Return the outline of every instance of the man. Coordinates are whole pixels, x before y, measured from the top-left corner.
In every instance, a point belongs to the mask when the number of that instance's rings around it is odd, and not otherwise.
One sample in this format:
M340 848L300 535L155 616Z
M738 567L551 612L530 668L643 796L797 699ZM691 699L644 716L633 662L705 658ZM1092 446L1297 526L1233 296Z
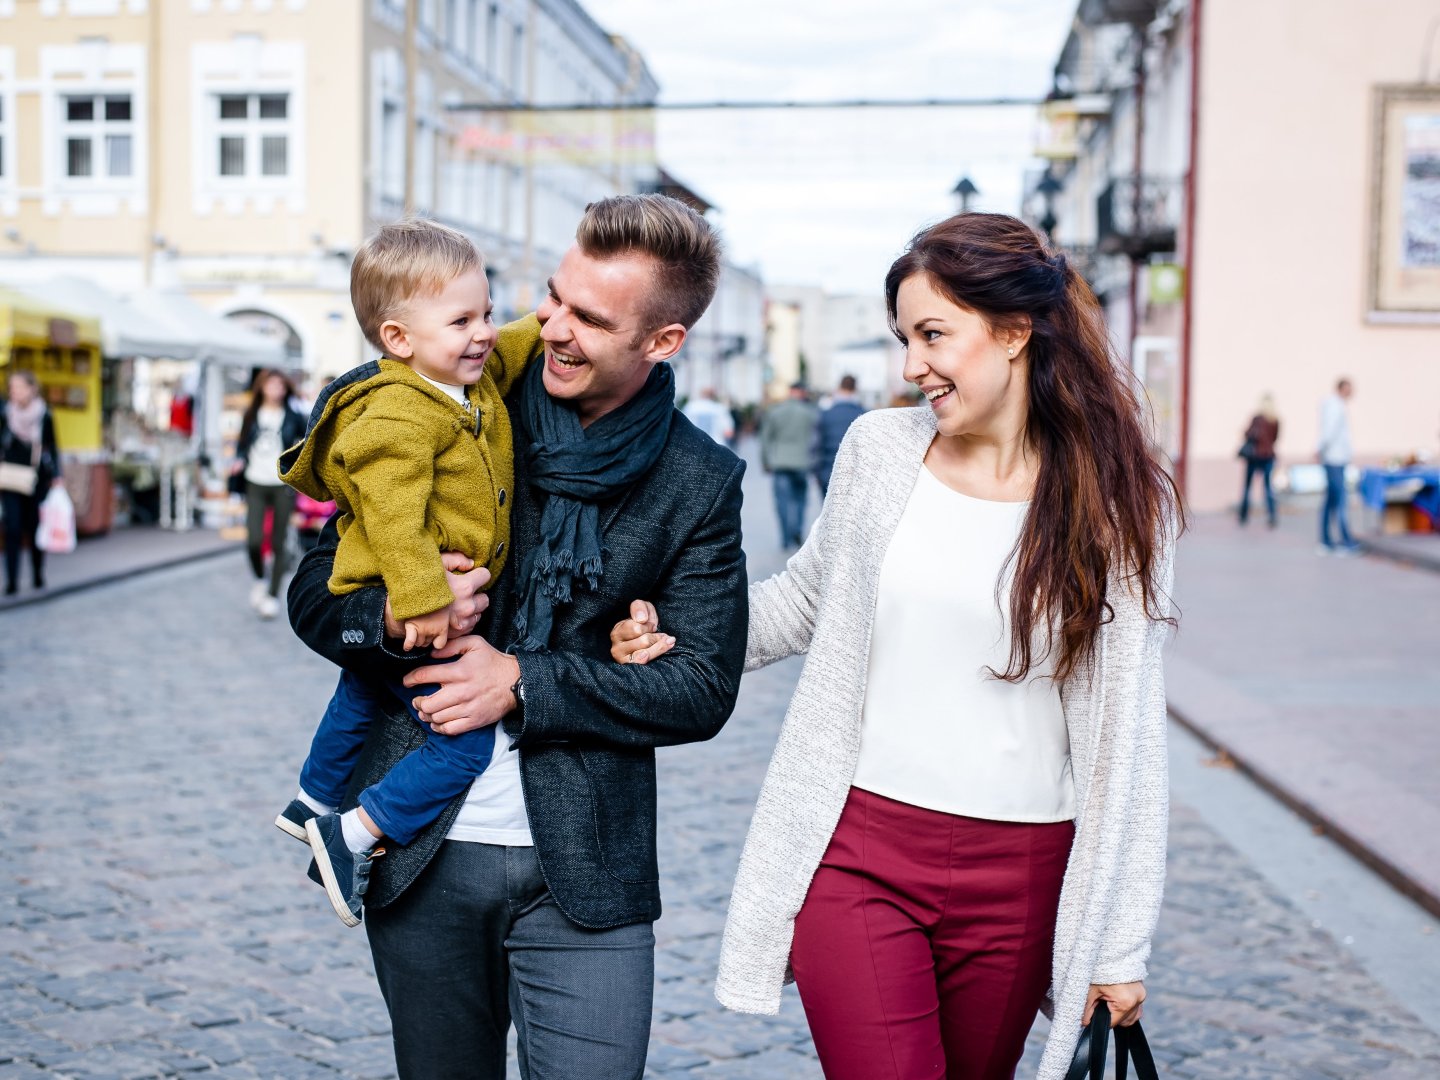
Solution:
M773 477L776 506L780 527L782 548L797 549L801 544L808 490L808 475L811 465L811 449L815 434L817 411L809 401L804 382L795 382L790 388L788 398L771 406L762 417L759 431L763 466Z
M740 542L741 464L675 411L669 360L713 297L718 271L719 242L703 219L675 199L649 195L608 198L589 207L539 309L543 346L506 404L515 424L516 465L511 524L515 553L489 597L484 637L462 636L434 654L453 661L410 672L408 685L441 684L416 704L436 738L501 721L492 764L428 831L373 863L364 912L377 975L390 1012L399 1074L405 1080L504 1077L507 1028L514 1019L523 1077L639 1080L644 1069L653 991L653 922L660 914L656 845L654 748L712 738L733 709L743 664L747 617L745 567ZM334 529L298 570L290 595L291 621L305 643L342 666L369 674L398 663L397 626L378 588L334 597L327 590ZM619 666L609 659L609 629L643 595L687 634L656 664ZM428 736L398 708L375 726L351 786L351 799ZM475 626L485 571L451 575L457 631Z
M822 410L817 421L814 454L815 473L823 501L827 493L836 455L844 435L852 423L865 411L856 395L857 383L853 376L845 374L840 381L838 389L829 406Z
M1320 517L1320 553L1349 555L1359 550L1348 531L1345 472L1353 456L1346 403L1354 391L1349 378L1342 378L1337 382L1335 391L1322 401L1318 457L1325 470L1326 490ZM1332 539L1331 524L1332 520L1338 525L1338 544Z
M719 444L728 445L734 433L733 419L730 410L719 402L716 390L712 387L705 387L685 406L684 415L697 427Z

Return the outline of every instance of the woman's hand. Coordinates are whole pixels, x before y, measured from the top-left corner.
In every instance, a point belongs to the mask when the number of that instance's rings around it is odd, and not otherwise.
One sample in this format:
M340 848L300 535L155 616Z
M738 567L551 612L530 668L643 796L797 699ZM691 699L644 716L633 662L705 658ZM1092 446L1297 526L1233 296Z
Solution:
M658 632L658 614L653 605L646 601L637 600L632 603L629 620L623 620L615 625L610 634L612 658L619 664L644 664L665 654L676 644L675 638Z
M1096 1002L1103 999L1110 1010L1112 1028L1133 1025L1142 1018L1143 1004L1146 994L1143 981L1121 984L1091 984L1082 1022L1083 1027L1090 1023Z

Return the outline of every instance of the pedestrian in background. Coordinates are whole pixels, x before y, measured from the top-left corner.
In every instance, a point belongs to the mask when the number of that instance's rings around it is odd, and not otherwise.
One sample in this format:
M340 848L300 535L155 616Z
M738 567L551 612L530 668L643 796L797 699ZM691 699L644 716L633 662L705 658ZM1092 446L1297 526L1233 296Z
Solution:
M291 404L297 392L288 378L280 371L266 368L257 375L243 420L232 473L243 478L247 510L247 552L255 581L250 594L251 605L263 619L274 618L279 612L278 594L287 566L287 539L296 493L279 479L278 463L282 452L305 437L306 417ZM271 568L267 587L264 555L266 514L271 518L269 537Z
M1347 511L1346 470L1353 456L1347 404L1354 391L1349 378L1342 378L1336 384L1335 391L1324 399L1321 409L1318 457L1325 470L1326 488L1320 518L1320 554L1352 554L1359 550L1348 529ZM1332 521L1337 529L1332 539Z
M844 435L854 421L866 411L856 396L857 383L853 376L845 374L840 381L837 391L829 405L821 411L817 420L814 453L814 469L822 500L827 494L836 455Z
M52 416L41 394L37 377L29 370L12 372L8 379L8 395L0 424L0 460L13 468L5 471L11 479L0 493L4 519L4 556L6 580L5 595L13 595L18 591L19 571L22 547L28 543L31 554L32 582L35 589L44 589L44 553L36 542L41 503L52 487L62 484L59 455Z
M773 475L774 492L782 545L785 549L798 549L803 541L803 529L808 492L808 476L811 466L811 455L818 415L816 407L809 401L805 385L797 381L790 388L788 398L769 407L762 416L759 433L763 468Z
M734 423L731 410L720 402L716 390L712 387L705 387L685 405L683 413L693 424L721 445L729 445L734 435Z
M1280 427L1272 396L1268 393L1262 397L1257 413L1253 416L1245 433L1243 444L1239 455L1246 463L1244 486L1238 512L1239 524L1245 525L1248 519L1252 481L1257 474L1261 477L1268 516L1268 526L1274 528L1277 524L1277 511L1272 482L1275 453Z

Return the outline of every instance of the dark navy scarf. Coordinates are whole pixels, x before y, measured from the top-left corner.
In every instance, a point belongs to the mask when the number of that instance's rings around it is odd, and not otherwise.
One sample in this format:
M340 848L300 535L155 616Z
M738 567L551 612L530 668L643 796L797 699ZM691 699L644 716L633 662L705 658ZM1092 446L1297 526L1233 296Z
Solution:
M543 385L543 356L528 365L518 413L517 448L524 456L527 483L545 494L538 542L523 557L518 571L521 596L515 619L518 651L543 651L549 647L555 606L570 603L576 578L593 591L603 573L599 504L625 491L652 468L668 438L674 404L674 377L669 363L656 364L638 395L584 429L572 407L551 397Z

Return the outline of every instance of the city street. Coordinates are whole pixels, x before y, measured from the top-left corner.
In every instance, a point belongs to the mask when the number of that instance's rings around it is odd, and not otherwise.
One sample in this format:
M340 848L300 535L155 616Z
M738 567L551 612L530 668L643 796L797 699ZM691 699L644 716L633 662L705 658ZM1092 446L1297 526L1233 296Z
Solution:
M333 681L333 670L298 644L283 621L260 623L246 604L249 581L239 552L9 611L0 667L0 1013L0 1080L52 1077L382 1078L393 1076L387 1018L371 974L363 931L343 928L305 875L306 853L269 823L294 791L296 771ZM1164 1077L1425 1080L1440 1076L1440 994L1433 982L1440 946L1437 924L1174 726L1170 881L1151 970L1145 1020ZM658 979L649 1075L777 1080L820 1076L793 988L778 1019L722 1012L710 990L728 892L750 811L799 666L796 659L747 677L735 717L713 743L661 751L661 860L667 912L658 924ZM754 468L747 484L746 534L754 579L781 566L767 479ZM1039 1022L1021 1076L1032 1076L1045 1022ZM1371 573L1416 574L1377 561Z

